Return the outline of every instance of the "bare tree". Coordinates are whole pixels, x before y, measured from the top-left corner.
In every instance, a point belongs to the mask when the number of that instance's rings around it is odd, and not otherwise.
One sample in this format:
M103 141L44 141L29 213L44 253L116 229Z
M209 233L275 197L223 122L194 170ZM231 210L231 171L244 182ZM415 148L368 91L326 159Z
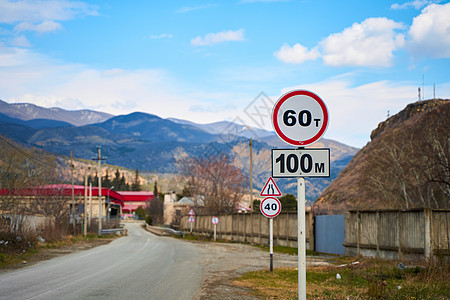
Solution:
M26 215L48 217L48 220L52 220L52 226L58 226L62 224L64 219L68 217L67 209L68 211L67 199L64 195L58 194L44 186L51 182L56 184L56 166L55 159L51 156L37 150L31 149L25 149L15 144L0 136L0 212L10 218L15 220L14 231L18 233L24 232L28 230L22 221L24 220Z
M233 165L229 157L223 154L219 154L201 158L185 158L181 163L181 171L187 178L187 187L193 196L195 205L199 211L212 214L234 212L238 204L242 199L246 186L247 180L244 176L241 170Z
M367 190L369 194L385 203L389 208L407 208L419 207L442 208L449 207L450 191L450 169L449 164L450 158L449 154L450 134L448 128L450 128L450 103L445 103L437 109L424 112L408 120L405 125L391 130L372 142L372 146L365 169L365 178L361 187Z

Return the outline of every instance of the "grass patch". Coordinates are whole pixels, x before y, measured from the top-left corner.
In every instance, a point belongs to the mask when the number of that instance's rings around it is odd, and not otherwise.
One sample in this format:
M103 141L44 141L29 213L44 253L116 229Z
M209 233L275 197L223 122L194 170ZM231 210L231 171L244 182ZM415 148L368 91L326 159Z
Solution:
M397 267L398 262L374 259L362 258L358 264L349 264L345 266L321 267L307 268L307 299L314 299L353 299L450 299L450 267L448 262L425 263L409 267L403 270ZM269 299L297 299L298 285L298 269L286 268L275 269L273 273L267 270L247 273L234 281L236 285L251 288L257 296ZM339 272L341 279L335 278Z
M65 246L76 245L74 244L80 243L86 241L92 241L98 239L108 239L117 238L118 236L113 234L105 235L100 235L93 233L89 233L85 236L80 235L76 236L68 236L61 239L57 241L49 242L47 242L38 246L38 248L56 249Z
M24 261L28 260L30 256L31 256L39 251L35 248L34 248L25 252L16 254L6 253L0 253L0 269L5 268L11 265L15 265L20 264Z
M298 250L299 249L290 247L282 246L273 246L273 249L274 253L281 253L293 255L297 255L298 254ZM315 251L311 250L306 250L306 255L309 256L315 256L319 255L319 253ZM260 245L253 245L256 247L268 252L270 251L270 247L265 245L264 246Z

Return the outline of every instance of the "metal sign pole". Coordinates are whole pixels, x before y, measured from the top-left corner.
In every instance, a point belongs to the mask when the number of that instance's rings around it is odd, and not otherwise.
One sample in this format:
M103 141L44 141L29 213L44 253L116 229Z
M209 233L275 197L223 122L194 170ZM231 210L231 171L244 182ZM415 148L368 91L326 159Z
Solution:
M270 241L270 272L273 272L273 218L271 218L269 219Z
M306 300L306 240L305 235L306 231L305 220L305 204L306 200L305 195L305 179L302 177L298 177L298 201L297 205L298 217L298 296L298 300Z
M216 241L216 224L214 224L214 241Z

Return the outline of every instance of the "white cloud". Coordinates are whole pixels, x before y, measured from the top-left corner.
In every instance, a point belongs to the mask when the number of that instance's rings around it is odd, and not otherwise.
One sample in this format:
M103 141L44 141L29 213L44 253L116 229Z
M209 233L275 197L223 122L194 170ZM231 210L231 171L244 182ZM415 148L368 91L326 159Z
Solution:
M70 1L66 0L60 1L53 0L49 1L37 0L24 0L20 1L0 0L0 23L7 23L11 24L19 22L24 22L39 23L48 20L69 20L81 15L98 15L98 7L79 1Z
M281 47L282 48L273 54L280 60L286 63L294 63L298 64L308 60L313 60L319 57L320 55L319 51L315 48L311 50L309 50L305 47L298 43L291 47L287 44L285 44Z
M59 30L63 29L62 28L61 24L58 23L53 21L45 21L41 23L36 25L28 22L24 22L20 23L14 27L14 31L18 32L29 31L35 31L41 33L54 31Z
M246 3L261 3L278 2L288 2L292 0L243 0L239 3L245 4Z
M206 5L191 6L187 7L189 6L182 7L179 9L174 12L176 13L187 13L192 11L206 9L208 8L217 6L217 4L204 4Z
M386 18L369 18L360 23L355 23L350 27L346 28L343 32L332 34L323 40L320 44L322 48L322 56L325 64L332 66L358 66L381 67L387 67L392 65L393 52L404 45L404 35L394 31L397 29L402 29L403 25Z
M432 4L423 9L420 15L414 18L413 22L409 30L408 41L408 48L413 54L421 56L426 55L436 58L450 58L450 3L442 5Z
M164 39L169 38L167 39L173 38L173 35L171 34L165 33L161 33L163 34L155 35L150 35L149 38L152 39Z
M240 29L235 31L232 30L224 31L216 33L209 33L202 37L199 36L191 40L191 44L195 46L207 46L219 43L230 41L244 41L244 29Z
M402 4L395 3L391 5L391 9L397 10L406 9L407 9L411 7L418 10L424 7L429 4L433 3L433 1L427 0L416 0L412 1L406 2Z
M14 37L9 43L10 45L20 47L31 47L31 45L27 38L23 35L21 35Z
M209 122L233 118L237 113L236 101L230 101L237 96L229 92L215 93L204 91L200 92L194 85L175 78L164 70L153 69L131 70L117 69L99 70L84 65L68 64L34 52L28 49L5 47L0 44L0 99L10 102L26 102L47 107L59 107L70 110L83 109L92 109L106 112L117 115L140 111L154 114L164 117L170 117L181 118L194 121ZM219 107L213 111L207 112L204 109L216 105ZM226 103L225 107L219 104Z

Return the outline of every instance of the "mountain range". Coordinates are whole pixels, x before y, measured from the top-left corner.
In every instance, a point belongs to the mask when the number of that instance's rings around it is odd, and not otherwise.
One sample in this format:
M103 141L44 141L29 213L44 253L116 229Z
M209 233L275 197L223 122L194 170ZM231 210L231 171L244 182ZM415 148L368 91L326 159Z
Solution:
M260 190L271 173L270 158L272 148L290 148L272 132L256 128L252 128L226 121L208 124L201 124L179 119L164 119L155 115L139 112L117 116L113 116L105 113L87 110L69 111L58 108L45 108L30 104L9 104L0 100L0 134L9 138L27 147L36 147L55 154L67 156L71 151L76 158L89 159L97 155L97 146L102 146L102 155L107 156L107 163L132 169L157 173L177 173L176 159L187 155L193 157L218 152L224 152L234 157L234 163L242 169L245 173L249 174L249 139L253 138L253 166L254 188ZM332 140L322 139L313 146L319 148L325 147L331 149L331 178L312 179L307 181L307 199L311 201L318 197L348 163L358 150L354 148ZM295 180L281 179L276 181L284 193L296 193Z

